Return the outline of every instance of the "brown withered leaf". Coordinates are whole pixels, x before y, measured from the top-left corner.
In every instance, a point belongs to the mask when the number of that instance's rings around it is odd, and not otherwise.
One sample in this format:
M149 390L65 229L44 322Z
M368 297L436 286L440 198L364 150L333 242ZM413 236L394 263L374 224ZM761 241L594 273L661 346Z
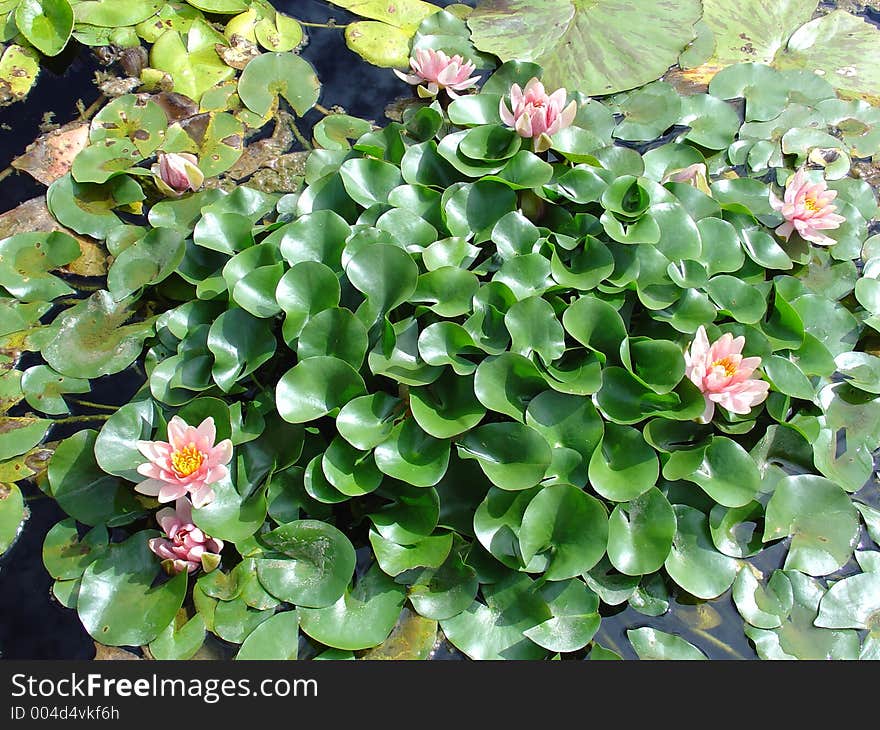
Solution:
M437 641L437 621L427 619L404 607L397 623L389 636L382 644L365 652L360 658L374 660L424 660L429 657Z
M292 116L283 111L278 111L275 117L275 126L271 136L247 145L238 161L225 175L235 180L241 180L251 175L261 168L270 167L273 162L287 151L294 141L294 137L291 126Z
M189 97L176 92L163 91L151 96L151 100L158 104L165 111L169 125L195 115L199 113L199 104Z
M94 660L98 661L109 660L141 660L142 658L133 653L117 647L106 646L96 641L94 643L96 652Z
M677 67L672 68L661 78L672 85L681 95L692 95L706 92L711 79L725 66L707 63L700 66L684 70Z
M109 266L109 254L103 245L78 236L77 238L82 251L82 255L66 266L62 267L60 271L80 276L89 277L103 276L107 274Z
M59 128L42 135L27 147L25 153L11 161L13 167L28 173L38 181L47 186L70 171L74 157L88 144L89 122L76 120Z
M215 51L227 65L240 71L254 58L262 54L256 44L237 34L232 34L229 46L219 43L215 45Z

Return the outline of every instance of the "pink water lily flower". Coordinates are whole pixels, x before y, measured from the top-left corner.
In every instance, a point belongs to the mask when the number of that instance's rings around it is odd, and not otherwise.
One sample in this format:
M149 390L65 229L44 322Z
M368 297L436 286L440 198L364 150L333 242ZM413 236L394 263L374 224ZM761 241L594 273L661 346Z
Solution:
M837 195L837 191L829 190L824 178L814 183L807 175L805 170L802 166L798 171L787 179L783 201L770 191L770 205L785 218L785 222L775 229L776 233L787 240L793 232L797 231L803 239L824 246L832 245L837 242L821 231L838 228L846 219L835 213L836 206L830 203Z
M423 98L435 96L444 88L450 97L457 98L457 93L474 87L480 76L470 76L475 70L475 65L458 54L449 57L445 52L428 48L417 50L409 62L414 73L407 74L395 69L394 73L400 78L410 84L417 85L417 93Z
M148 478L135 486L135 490L143 494L157 497L160 502L172 502L190 493L195 508L205 507L216 495L210 485L226 477L228 473L227 465L231 459L233 448L230 439L225 439L215 446L216 432L213 417L206 417L198 427L190 426L177 415L169 421L167 430L169 441L137 441L137 448L149 461L138 466L137 471Z
M535 152L543 152L551 147L550 137L561 130L570 126L574 120L578 106L574 100L563 108L567 95L565 88L561 88L548 95L543 85L537 78L533 77L526 84L523 90L515 83L511 86L510 95L512 111L507 107L502 97L499 106L499 113L504 124L514 129L521 137L533 139Z
M173 197L178 197L189 190L194 191L198 190L204 182L205 177L198 165L198 160L194 155L187 153L159 153L158 162L151 167L151 171L154 175L157 187L166 195Z
M705 328L700 326L693 341L685 352L686 375L703 393L705 400L705 409L699 421L707 424L714 414L715 405L719 404L734 414L747 414L753 406L760 404L768 397L769 383L752 376L761 362L761 357L742 357L742 350L746 339L741 336L734 338L732 334L727 333L710 345Z
M175 508L165 508L156 513L156 520L166 537L150 539L148 544L151 551L161 558L163 568L170 574L176 574L185 570L191 573L203 568L207 573L216 568L220 561L220 553L223 547L223 542L207 535L199 528L194 525L192 519L192 506L186 498L176 500Z

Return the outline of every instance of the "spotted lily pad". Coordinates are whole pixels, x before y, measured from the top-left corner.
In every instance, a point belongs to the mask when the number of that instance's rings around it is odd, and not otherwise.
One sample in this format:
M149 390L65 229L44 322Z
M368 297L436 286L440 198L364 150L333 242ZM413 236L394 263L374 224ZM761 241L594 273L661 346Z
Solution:
M562 87L579 90L588 95L601 95L632 88L656 79L674 64L679 54L695 36L694 25L702 13L700 3L694 1L671 3L666 2L599 0L587 6L567 0L543 0L537 3L520 0L491 0L481 3L467 19L474 43L479 50L495 54L505 61L514 59L535 62L544 68L543 82L551 89ZM590 54L580 53L583 46L590 47Z
M153 332L153 324L148 321L125 324L133 315L126 302L116 302L107 291L98 291L85 300L65 311L57 319L58 328L55 336L42 348L42 353L48 364L61 374L81 378L96 378L102 375L121 371L133 362L141 354L144 340Z

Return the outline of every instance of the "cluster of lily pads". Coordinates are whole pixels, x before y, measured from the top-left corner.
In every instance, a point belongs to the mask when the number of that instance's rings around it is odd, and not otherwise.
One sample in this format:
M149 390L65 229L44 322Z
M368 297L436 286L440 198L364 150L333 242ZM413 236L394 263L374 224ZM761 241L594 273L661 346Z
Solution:
M4 404L22 401L47 416L68 414L65 395L88 393L95 379L143 366L144 386L96 430L85 429L59 442L45 471L36 462L52 419L19 415L0 436L0 482L31 475L70 517L49 531L42 554L57 597L102 645L147 646L156 658L191 658L210 634L239 647L238 658L375 657L429 653L439 632L471 658L615 657L597 638L601 605L628 604L648 617L665 613L674 594L710 601L729 590L761 658L877 657L880 572L873 543L880 535L873 453L880 447L880 360L872 353L880 327L880 237L868 235L878 204L870 185L847 174L852 163L877 153L876 108L838 99L832 86L814 74L746 62L720 70L704 93L682 96L663 80L601 101L537 82L548 75L535 63L508 60L481 82L469 75L487 59L474 55L462 18L435 11L417 27L412 47L452 54L416 56L409 71L423 98L382 129L340 113L319 123L300 187L281 194L242 185L226 190L149 163L182 155L207 179L228 170L238 157L219 144L274 112L279 91L300 117L317 102L319 86L308 63L293 53L265 53L248 62L237 81L201 92L200 112L225 129L196 141L153 96L122 95L94 117L87 146L48 192L48 207L62 225L105 246L114 258L101 288L82 299L56 271L82 255L79 242L64 232L19 234L0 241L3 331L8 349L39 351L43 363L0 375ZM681 638L646 626L627 633L641 657L704 658L704 653ZM0 543L21 510L20 491L14 486L0 508ZM783 540L785 562L764 576L754 560Z

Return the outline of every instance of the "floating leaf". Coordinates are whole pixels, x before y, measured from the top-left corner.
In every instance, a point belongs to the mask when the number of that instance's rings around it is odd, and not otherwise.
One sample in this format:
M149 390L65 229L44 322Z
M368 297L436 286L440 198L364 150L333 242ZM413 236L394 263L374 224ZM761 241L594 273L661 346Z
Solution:
M308 61L293 53L265 53L252 60L245 68L239 80L238 91L242 101L250 110L261 116L266 115L270 110L277 95L281 95L299 116L303 116L317 102L320 91L320 84L314 70Z
M482 51L493 53L505 61L515 59L535 62L544 68L543 80L550 90L562 86L591 95L601 95L632 88L656 79L674 64L683 48L695 37L694 25L701 15L699 2L666 3L661 2L602 0L585 7L568 0L547 0L539 4L517 0L490 0L481 4L467 19L474 44ZM585 46L590 48L589 55L579 52Z
M20 527L26 516L23 497L18 486L14 484L8 485L0 484L0 556L7 551L18 535Z
M495 584L483 586L482 590L486 603L482 603L476 600L464 611L455 616L440 622L442 630L452 644L473 659L540 659L546 655L546 650L526 638L523 632L551 619L552 615L546 604L532 589L533 583L527 576L512 574Z
M694 508L684 505L674 505L677 527L671 552L665 563L666 570L676 583L690 593L700 598L708 599L717 597L730 587L734 580L737 572L737 564L735 560L716 551L712 543L706 516Z
M786 570L800 570L811 575L826 575L843 566L850 558L859 533L858 515L848 495L839 486L824 478L805 474L785 477L778 483L766 510L764 542L791 535L792 539L785 565Z
M591 569L604 555L608 538L608 525L607 512L600 501L571 485L546 486L530 501L523 515L519 536L523 561L528 565L537 554L547 551L549 560L544 576L547 580L561 580L577 576Z
M279 554L275 557L262 557L257 560L257 572L261 584L275 597L302 606L322 607L329 606L342 596L352 576L355 565L355 552L349 540L338 530L329 524L315 520L300 520L279 527L260 536L261 541Z
M77 610L84 627L93 637L110 646L141 645L152 641L173 619L182 604L186 592L187 574L183 571L167 582L154 586L154 581L161 572L160 562L148 546L148 540L159 535L156 531L146 530L134 534L123 542L110 546L105 554L89 565L84 572L77 602Z
M55 335L42 349L43 356L49 365L61 374L73 377L93 379L103 375L119 372L129 366L141 354L144 340L153 332L153 325L149 320L125 325L133 314L126 301L116 303L107 291L97 291L88 298L60 314L56 321L58 327Z
M404 589L386 575L374 564L355 584L353 588L345 592L334 605L323 608L299 608L300 620L303 631L314 639L334 648L354 650L369 648L381 644L388 636L396 623L405 599Z
M19 30L31 44L47 56L57 55L65 47L73 29L74 21L74 13L68 0L21 0L15 10L15 23Z
M707 660L706 654L679 636L671 634L649 627L627 630L627 637L641 660Z
M299 619L296 609L275 614L255 628L244 641L235 658L237 660L295 660L298 656L299 634Z
M616 505L609 519L608 556L611 563L618 570L627 575L638 575L654 573L661 568L671 550L676 529L675 513L665 496L657 488L653 487L633 501Z
M94 449L97 433L88 429L76 433L62 442L56 449L49 465L48 476L53 496L67 514L88 525L108 524L113 525L128 524L144 514L135 496L131 485L114 476L108 475L99 468L94 456Z

